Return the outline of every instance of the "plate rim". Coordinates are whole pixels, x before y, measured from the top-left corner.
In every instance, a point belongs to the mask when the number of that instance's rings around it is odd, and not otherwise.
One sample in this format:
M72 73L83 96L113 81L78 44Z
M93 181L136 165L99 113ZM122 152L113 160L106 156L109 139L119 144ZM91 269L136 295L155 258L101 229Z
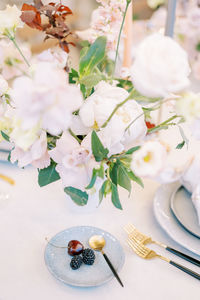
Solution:
M55 272L53 272L46 260L46 253L49 243L47 243L47 244L45 247L44 254L44 258L45 264L48 270L56 280L57 280L65 285L69 285L70 286L87 288L96 287L103 285L110 281L114 278L114 275L112 273L110 277L105 280L98 283L93 284L89 285L89 284L74 283L68 282L59 277ZM120 272L124 265L125 261L125 254L122 246L119 240L113 235L107 231L98 227L86 225L81 225L79 226L73 226L60 231L55 234L49 241L50 241L56 236L68 230L75 228L94 228L112 236L118 243L121 249L122 257L121 263L117 269L117 272Z
M184 229L190 234L199 239L200 239L200 233L199 235L192 231L192 229L188 229L190 228L186 226L182 221L180 215L176 209L175 206L175 200L176 202L175 197L176 193L182 188L186 189L185 188L184 186L180 184L180 186L178 186L178 188L174 190L170 197L170 208L172 213L175 218Z
M191 248L193 247L188 248L185 244L179 240L175 240L174 236L168 228L168 227L163 224L164 223L160 221L160 213L159 215L156 205L157 207L157 199L158 195L163 188L167 186L173 186L174 184L174 188L171 191L171 196L177 186L180 185L180 182L172 182L174 183L162 184L160 185L156 191L153 202L153 209L154 215L158 223L168 236L174 241L189 251L199 256L200 256L200 250L198 252L198 250ZM191 238L193 238L199 242L197 238L193 236L190 235ZM182 230L187 234L189 233L182 227ZM179 227L177 222L175 218L175 220L179 229L181 229L181 227ZM169 203L169 198L168 201ZM200 248L199 246L199 250ZM170 207L169 208L170 210ZM173 215L172 216L173 218Z

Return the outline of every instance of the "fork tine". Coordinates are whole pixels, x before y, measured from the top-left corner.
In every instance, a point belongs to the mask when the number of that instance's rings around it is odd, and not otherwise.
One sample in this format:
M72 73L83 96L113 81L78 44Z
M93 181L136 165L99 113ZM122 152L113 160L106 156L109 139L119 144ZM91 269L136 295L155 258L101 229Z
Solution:
M146 256L145 255L139 251L131 241L132 240L128 240L127 242L133 251L138 255L142 257Z
M126 225L125 224L124 229L128 234L132 232L132 228L130 223Z
M130 239L128 239L128 240L133 247L134 245L134 249L135 248L140 252L145 255L146 254L148 253L148 249L146 248L142 245L138 243L134 240Z

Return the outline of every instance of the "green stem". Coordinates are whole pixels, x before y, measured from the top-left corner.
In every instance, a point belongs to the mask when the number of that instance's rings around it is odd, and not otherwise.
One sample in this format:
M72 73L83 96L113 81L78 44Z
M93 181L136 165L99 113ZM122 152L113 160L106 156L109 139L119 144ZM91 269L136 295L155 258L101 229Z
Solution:
M102 126L102 128L105 128L110 120L111 120L114 115L119 108L123 106L126 102L133 98L132 93L133 95L134 90L135 89L133 89L128 97L123 101L116 106L112 112L109 117L104 123Z
M155 109L155 110L157 109L163 104L173 99L171 98L167 98L169 99L161 100L160 99L159 103L156 103L153 107L152 105L151 109ZM136 121L146 113L143 112L137 116L126 128L125 131L126 131L132 126L135 121Z
M164 127L162 126L168 126L166 127L170 126L177 125L176 123L172 123L170 122L174 120L175 119L180 118L183 116L175 115L171 117L165 121L154 127L150 129L148 129L148 133L156 132L161 129Z
M28 61L21 50L16 41L15 38L11 38L11 40L15 46L16 48L17 49L24 60L28 67L30 67L30 65Z
M4 35L8 37L13 43L16 48L19 52L23 59L27 65L29 68L30 66L30 65L28 61L24 55L22 51L18 45L16 41L15 36L10 33L9 30L5 30Z
M72 137L73 137L77 140L79 144L81 144L81 140L77 137L71 129L68 129L68 130Z
M127 12L129 4L130 4L131 0L127 0L125 11L123 17L122 23L121 25L119 34L118 39L116 52L114 64L113 75L113 77L115 72L117 61L117 60L119 52L119 47L121 38L122 32L124 25Z

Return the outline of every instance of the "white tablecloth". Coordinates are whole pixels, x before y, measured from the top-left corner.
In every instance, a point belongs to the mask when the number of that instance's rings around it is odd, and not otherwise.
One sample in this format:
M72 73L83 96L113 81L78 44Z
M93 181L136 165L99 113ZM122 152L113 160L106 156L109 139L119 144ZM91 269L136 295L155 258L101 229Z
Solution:
M145 190L135 185L130 200L125 192L120 193L124 209L120 211L114 208L108 199L104 201L101 207L92 214L77 214L69 211L66 198L59 182L40 189L37 184L37 171L30 167L22 170L8 164L0 163L0 172L8 175L16 180L16 184L13 188L0 181L0 192L10 191L10 199L6 202L0 202L0 300L64 300L68 299L73 300L113 299L140 300L152 299L157 300L199 300L200 284L198 280L192 278L164 262L157 259L146 261L136 256L126 244L125 239L126 235L123 231L123 227L127 222L132 222L143 232L152 236L156 239L181 250L184 250L169 238L158 225L153 215L152 204L154 194L158 184L151 181L145 181ZM97 288L77 288L66 286L54 279L47 269L44 262L45 237L51 237L61 230L75 225L90 225L99 227L108 231L116 236L120 241L124 249L126 257L125 264L120 274L125 287L121 288L115 278L107 284ZM200 271L178 258L172 257L177 261L181 262L197 271ZM168 258L173 256L165 253ZM164 252L159 249L160 253Z

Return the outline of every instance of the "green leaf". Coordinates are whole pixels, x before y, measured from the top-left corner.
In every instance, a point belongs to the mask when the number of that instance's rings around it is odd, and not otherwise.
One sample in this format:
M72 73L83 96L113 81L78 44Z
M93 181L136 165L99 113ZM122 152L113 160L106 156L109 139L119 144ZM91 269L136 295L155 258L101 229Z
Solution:
M38 182L40 186L41 187L45 186L60 179L60 177L56 170L55 171L56 165L55 163L50 163L52 164L48 167L44 169L39 170Z
M97 171L94 167L91 180L89 184L86 188L87 189L92 189L96 181L97 177Z
M200 52L200 41L196 46L196 50Z
M88 195L87 193L73 187L66 187L64 190L66 194L70 196L73 201L78 205L81 206L85 206L87 204L88 200Z
M82 48L80 52L80 61L81 59L81 58L85 56L87 53L89 49L89 46L85 46L87 47Z
M176 148L177 149L182 149L184 146L186 142L184 141L183 141L177 145Z
M11 151L9 151L9 152L8 159L7 157L8 162L11 162Z
M144 188L144 185L141 179L137 176L130 170L127 169L127 172L130 179L138 184L143 188Z
M95 131L93 131L92 134L92 151L96 161L99 162L103 160L105 158L107 158L107 156L109 152L110 151L106 148L104 148L104 147L100 140Z
M106 45L107 42L106 37L102 36L100 37L98 37L94 43L89 47L88 51L83 54L80 59L79 71L81 76L85 76L90 74L94 68L96 66L102 61L105 55Z
M92 74L85 76L82 78L81 77L80 83L86 86L86 88L91 88L95 86L102 80L102 76L99 74Z
M117 186L118 178L118 168L119 164L118 166L118 160L116 163L112 164L109 170L110 177L113 183Z
M124 153L128 155L134 154L133 153L141 148L142 147L139 146L131 148L129 150Z
M80 85L80 89L82 93L84 99L86 99L87 98L86 93L86 89L85 85L81 84Z
M98 177L99 177L103 179L104 179L105 174L104 169L104 164L102 163L99 169L96 169Z
M132 188L131 184L131 180L130 179L127 171L125 167L121 164L119 164L118 169L118 184L125 189L128 190L129 194L131 193L131 188Z
M10 140L9 136L5 133L2 131L1 130L1 134L4 139L5 140L9 142Z
M89 47L90 45L89 41L88 40L84 40L80 42L80 45L83 47Z
M74 69L72 68L70 73L69 74L69 83L74 84L76 84L76 80L73 79L77 78L78 80L79 76L78 72Z
M121 158L120 157L120 161L126 168L130 168L130 166L132 161L132 157L129 155L127 155L125 156Z
M106 180L102 185L100 190L99 191L99 205L100 205L104 197L109 193L111 188L111 184L109 180Z
M126 89L128 91L132 90L133 89L133 85L132 81L128 80L121 79L117 79L117 80L119 83L118 82L117 87L120 87Z
M115 184L111 183L111 189L112 195L111 197L113 205L117 208L121 210L122 210L122 208L119 197L117 186Z
M132 95L134 100L138 101L139 102L146 102L153 103L158 101L162 99L160 98L150 98L142 95L137 91L135 89Z

